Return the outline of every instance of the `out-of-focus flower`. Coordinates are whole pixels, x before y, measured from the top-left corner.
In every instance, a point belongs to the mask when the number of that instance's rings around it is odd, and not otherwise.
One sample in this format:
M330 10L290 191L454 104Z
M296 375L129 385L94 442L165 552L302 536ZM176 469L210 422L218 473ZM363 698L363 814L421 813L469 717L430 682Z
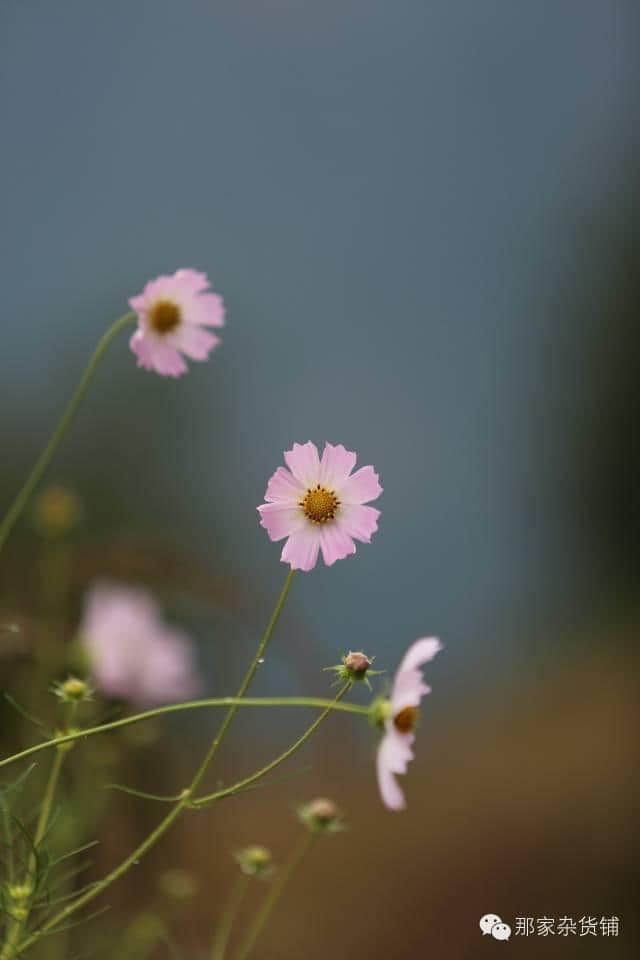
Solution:
M260 845L251 845L236 852L234 856L243 873L251 875L269 876L273 871L273 860L271 852L265 847Z
M364 504L377 498L382 492L378 476L372 466L364 466L352 474L357 455L340 445L325 444L321 460L315 444L308 442L302 445L296 444L283 455L288 468L280 467L269 480L265 495L266 503L258 507L262 524L272 541L288 538L281 555L281 560L290 564L291 568L309 571L315 566L321 549L325 564L330 565L356 551L354 539L368 543L377 528L380 511Z
M33 523L38 533L49 539L56 539L69 533L78 525L81 515L81 508L79 500L71 490L59 485L49 485L36 498L32 511Z
M141 294L130 299L129 304L138 317L138 329L131 338L130 345L138 360L138 366L155 371L161 375L177 377L186 372L188 368L183 355L193 360L204 361L219 342L219 337L206 328L224 326L224 306L220 296L212 292L206 274L190 269L181 269L169 276L160 276L148 282Z
M342 813L331 799L320 797L299 808L298 813L300 819L312 833L330 832L337 832L344 829Z
M138 706L190 698L196 691L197 686L192 643L184 632L166 623L153 597L146 591L103 582L93 586L88 593L80 633L89 655L96 687L105 695L126 700Z
M390 700L383 702L381 711L385 733L379 745L377 757L377 775L379 788L384 804L392 810L405 809L405 798L395 779L396 775L406 773L409 761L413 759L412 747L415 737L414 732L418 716L418 708L422 697L430 692L430 687L425 684L420 668L434 657L442 647L437 638L421 638L414 642L405 655L394 678Z
M162 892L168 897L175 900L185 900L193 898L197 893L199 887L197 877L190 871L180 868L171 868L162 872L159 876L157 880L158 885Z

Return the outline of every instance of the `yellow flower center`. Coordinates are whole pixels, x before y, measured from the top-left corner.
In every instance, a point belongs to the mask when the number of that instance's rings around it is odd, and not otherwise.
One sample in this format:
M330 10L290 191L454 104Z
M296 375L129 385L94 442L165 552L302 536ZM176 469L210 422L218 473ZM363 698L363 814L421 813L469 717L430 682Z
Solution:
M393 719L394 726L400 733L405 734L412 732L415 728L417 722L418 712L417 708L412 706L407 706L398 712Z
M314 523L321 524L334 519L336 510L339 505L339 501L333 491L328 490L318 484L315 488L309 489L300 504L307 518Z
M181 318L180 310L177 304L168 300L158 300L152 307L149 313L149 321L152 328L157 334L164 335L171 332L179 325Z

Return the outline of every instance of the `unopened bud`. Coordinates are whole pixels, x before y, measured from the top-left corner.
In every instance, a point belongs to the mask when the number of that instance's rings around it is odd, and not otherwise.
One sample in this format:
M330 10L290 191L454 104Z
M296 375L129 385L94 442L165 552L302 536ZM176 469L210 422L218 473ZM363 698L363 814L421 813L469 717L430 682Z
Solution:
M303 823L313 832L334 832L342 829L342 815L335 803L331 800L326 798L318 798L299 809L299 816Z
M370 722L375 729L382 731L385 729L387 720L391 717L391 702L388 698L382 697L377 697L371 704L369 716Z
M336 678L336 683L349 682L364 682L370 689L369 676L380 674L380 671L370 670L374 659L369 657L362 651L351 651L341 658L341 663L324 669L335 672Z
M372 665L372 660L362 652L356 652L350 651L344 659L344 665L356 678L361 679Z
M235 858L244 873L250 875L260 875L264 876L270 873L273 868L273 864L271 852L265 846L255 845L251 845L239 851L235 854Z
M34 503L33 516L35 527L41 535L53 539L60 537L68 533L78 524L80 517L80 504L74 493L62 486L52 485L43 490Z
M55 685L53 688L54 693L62 702L70 704L77 704L81 702L91 700L93 693L92 688L84 681L76 677L72 676L63 682Z
M54 733L54 739L65 737L71 735L75 735L80 733L79 729L71 727L66 730L56 730ZM75 745L75 739L72 739L65 742L56 744L57 751L61 753L68 753Z
M164 894L169 897L176 900L186 900L191 898L197 894L198 890L198 883L194 874L189 871L179 868L173 868L164 871L158 878L158 885Z
M11 899L16 902L21 903L29 899L33 891L33 889L31 885L27 883L11 885L8 888L8 892Z

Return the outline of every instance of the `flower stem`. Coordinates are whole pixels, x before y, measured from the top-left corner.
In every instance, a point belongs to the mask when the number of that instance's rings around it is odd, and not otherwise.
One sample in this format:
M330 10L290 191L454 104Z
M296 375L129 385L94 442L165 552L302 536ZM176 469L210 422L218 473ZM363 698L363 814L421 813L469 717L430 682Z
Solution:
M112 324L101 338L64 412L47 444L10 507L0 525L0 552L38 483L41 479L66 432L73 421L85 393L104 354L114 338L127 326L133 323L136 318L134 313L127 313Z
M226 950L234 922L248 885L249 876L242 871L237 876L235 884L233 884L231 894L225 906L211 949L211 960L224 960Z
M193 806L198 807L234 794L260 779L291 756L309 739L331 711L335 709L341 700L351 688L353 681L349 681L340 691L333 702L329 704L326 708L294 744L271 762L248 777L230 787L224 788L207 796L198 798L193 801Z
M37 744L0 761L0 768L10 765L44 750L49 749L84 738L107 733L113 730L167 714L177 713L188 710L231 706L247 708L323 708L330 707L340 712L363 716L369 716L371 708L355 704L344 704L318 697L294 697L248 698L226 697L224 698L211 698L168 705L147 711L104 724L72 732Z
M291 568L257 651L237 693L237 698L243 698L262 660L286 600L295 574ZM218 749L230 725L239 705L234 703L229 709L220 728L195 776L191 786L192 792L197 789Z
M142 858L168 830L186 808L192 805L192 795L202 779L212 758L215 754L250 683L264 654L286 599L294 574L292 569L288 576L264 635L249 669L240 687L236 703L232 703L219 732L198 769L189 787L182 791L180 798L159 824L133 852L106 876L48 920L40 929L17 946L18 952L23 952L45 933L53 929L100 894Z
M280 899L288 881L316 839L316 834L307 831L294 849L288 861L277 875L262 905L249 929L241 947L236 955L235 960L245 960L251 953L259 936L275 907Z
M31 852L29 856L24 886L30 890L29 896L25 901L22 914L14 920L8 936L0 955L0 960L12 960L16 955L21 937L29 919L30 909L35 893L38 849L45 835L52 811L56 791L64 757L64 750L57 750L52 765L38 819Z

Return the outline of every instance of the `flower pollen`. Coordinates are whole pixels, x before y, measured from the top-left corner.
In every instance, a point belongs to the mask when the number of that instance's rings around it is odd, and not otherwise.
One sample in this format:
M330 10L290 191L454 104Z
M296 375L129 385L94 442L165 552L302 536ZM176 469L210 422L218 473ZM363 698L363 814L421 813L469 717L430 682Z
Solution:
M149 322L153 330L160 335L164 335L173 331L179 326L181 319L180 309L177 304L169 300L158 300L151 308L149 312Z
M418 712L417 708L412 706L407 706L401 710L394 716L393 721L394 725L399 732L403 734L411 733L416 727Z
M336 511L339 505L339 500L333 492L318 484L315 488L309 489L300 504L307 518L316 524L322 524L334 519Z

